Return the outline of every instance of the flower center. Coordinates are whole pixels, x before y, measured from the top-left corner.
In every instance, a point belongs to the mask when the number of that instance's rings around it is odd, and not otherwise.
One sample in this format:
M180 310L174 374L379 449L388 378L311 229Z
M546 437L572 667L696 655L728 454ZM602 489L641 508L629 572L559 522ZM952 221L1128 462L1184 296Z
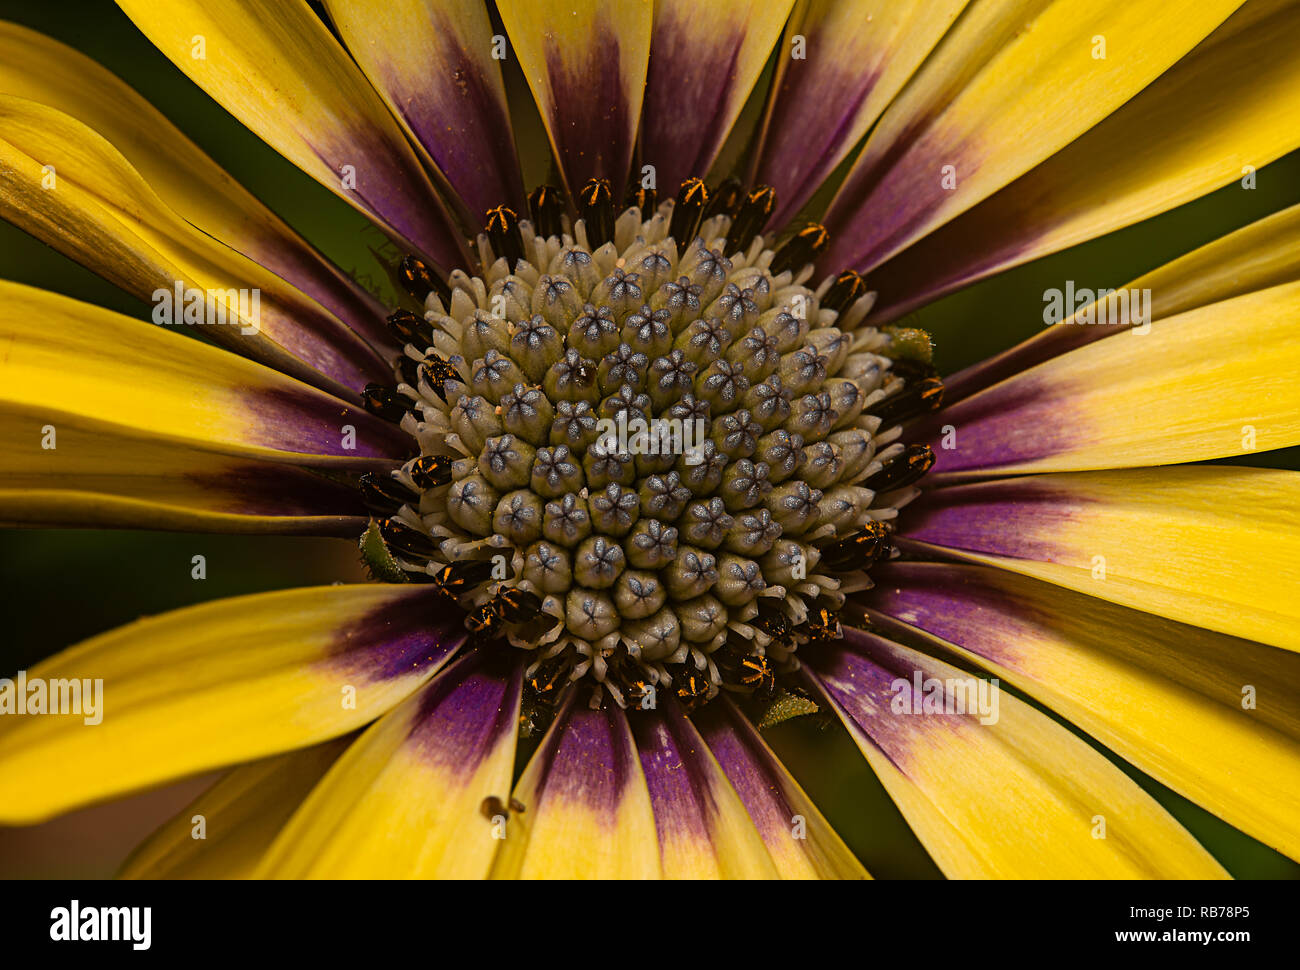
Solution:
M388 477L365 476L362 494L376 518L362 544L391 576L434 583L463 610L473 637L531 651L526 681L534 698L551 699L570 683L587 682L625 707L652 707L656 691L669 689L690 707L724 690L770 697L802 645L839 636L837 614L848 592L868 587L870 565L891 553L891 523L935 458L928 447L900 443L900 422L938 406L943 390L930 365L928 336L916 330L879 330L864 324L873 298L851 270L811 288L812 260L826 245L825 229L811 225L773 251L761 234L776 198L766 186L744 194L732 179L710 193L699 179L689 179L674 200L656 206L652 192L641 192L619 211L603 179L584 186L571 221L555 189L535 190L526 221L504 206L492 211L478 241L481 275L454 271L445 284L411 257L402 263L402 278L426 312L397 311L388 324L405 344L394 387L368 386L363 397L370 410L400 423L416 440L420 454Z

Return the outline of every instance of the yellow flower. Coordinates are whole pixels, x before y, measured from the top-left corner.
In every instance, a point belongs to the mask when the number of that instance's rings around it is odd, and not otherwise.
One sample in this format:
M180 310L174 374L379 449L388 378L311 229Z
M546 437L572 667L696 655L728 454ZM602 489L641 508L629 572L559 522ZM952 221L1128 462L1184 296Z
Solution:
M82 643L1 684L0 822L22 824L199 771L231 770L132 856L128 876L865 877L866 873L755 726L816 711L840 721L940 869L950 877L1224 877L1223 867L1125 772L1033 700L1153 778L1287 856L1300 859L1299 477L1291 472L1205 462L1300 444L1300 207L1251 224L1109 293L1061 282L1037 337L941 380L926 333L899 323L913 309L968 283L1154 215L1253 173L1300 144L1300 8L1270 0L687 3L428 0L325 2L333 30L299 0L119 0L119 6L175 65L254 133L369 219L408 254L393 270L411 299L386 308L237 183L139 95L81 54L21 26L0 24L0 215L153 305L149 323L13 283L0 284L0 518L7 522L357 537L378 582L241 596L146 619ZM61 706L87 677L104 682L99 724ZM512 71L527 81L550 147L515 148L530 106ZM223 833L218 841L189 838L193 814ZM551 167L553 184L526 186L523 173ZM516 777L518 739L537 746ZM197 326L214 347L167 330Z

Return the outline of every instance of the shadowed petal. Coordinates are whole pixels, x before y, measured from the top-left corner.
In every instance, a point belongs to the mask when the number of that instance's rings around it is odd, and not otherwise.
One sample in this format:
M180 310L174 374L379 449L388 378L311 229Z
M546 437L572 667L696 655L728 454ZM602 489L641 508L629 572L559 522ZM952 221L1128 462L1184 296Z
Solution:
M499 0L497 7L541 113L571 199L589 178L610 179L616 200L622 199L642 104L650 45L653 7L651 0L512 0Z
M778 52L777 75L750 183L774 185L778 202L770 224L779 227L796 214L855 147L964 8L969 0L941 0L883 5L869 0L804 0L797 5ZM794 43L803 37L802 57L794 57Z
M940 412L925 428L935 436L936 463L928 481L978 474L1081 470L1142 466L1218 458L1300 444L1300 384L1293 378L1300 366L1300 341L1295 324L1300 317L1300 283L1288 283L1192 310L1078 348L1015 375ZM943 443L936 425L955 428L955 442Z
M572 691L517 783L514 796L525 810L512 818L493 868L493 878L661 878L659 844L650 797L625 713L614 705L594 712Z
M493 31L485 6L478 0L327 0L328 14L359 65L412 137L429 154L439 176L466 208L464 215L470 226L480 226L486 211L503 203L522 213L525 201L499 62L493 59Z
M777 872L762 840L739 797L702 738L677 704L669 698L662 710L635 712L630 720L654 812L664 877L689 879L776 878Z
M402 705L379 720L339 760L309 796L267 854L258 875L279 878L485 878L503 835L509 837L510 820L485 816L480 807L491 796L505 803L511 782L518 725L521 678L514 658L480 649L450 667Z
M926 494L908 509L900 534L975 561L988 563L1151 613L1300 652L1300 604L1293 592L1300 586L1300 472L1223 466L1193 466L1029 477L953 487Z
M308 793L354 739L350 736L234 768L135 849L117 876L124 879L238 879L250 877L269 846ZM194 836L201 824L203 837Z
M655 4L651 52L641 122L641 162L655 166L661 197L672 196L683 179L707 174L768 59L793 4L793 0L718 0L704 5L685 0L662 0Z
M870 269L969 208L1054 154L1131 99L1222 23L1240 4L1240 0L996 0L971 6L880 119L833 202L826 220L832 236L824 265Z
M277 274L378 346L387 346L392 339L383 325L384 310L381 304L307 242L221 168L147 100L106 69L73 48L20 25L0 21L0 92L28 99L66 113L93 130L119 150L167 205L196 227Z
M691 717L728 780L734 787L764 842L780 877L787 879L839 878L870 878L867 872L751 724L727 698L717 698Z
M0 821L32 823L84 804L198 772L306 746L351 731L390 709L436 672L466 638L458 616L439 615L438 594L429 588L387 584L320 587L223 599L141 620L68 649L28 670L27 681L102 681L96 723L86 724L86 715L29 713L0 718Z
M0 183L0 215L159 310L163 298L172 311L168 322L181 322L189 302L203 298L198 308L207 336L229 348L336 394L351 396L368 381L391 380L391 367L358 336L320 306L269 271L192 226L167 206L113 146L70 116L25 99L0 94L0 163L7 175ZM175 300L176 289L200 294Z
M874 635L846 628L845 641L810 659L810 683L825 696L937 865L951 878L1225 878L1224 869L1154 799L1092 747L1030 706L999 690L989 716L968 707L973 681L964 671Z
M1300 46L1300 8L1290 2L1251 0L1202 44L1128 104L1079 139L978 206L890 260L869 277L869 285L881 294L872 312L875 319L885 322L976 280L1157 215L1243 177L1300 146L1300 131L1293 121L1300 112L1300 67L1295 58L1277 54Z
M996 676L1030 693L1153 777L1251 835L1297 859L1300 854L1300 722L1293 701L1300 693L1300 657L1252 642L1169 621L983 566L913 563L894 563L872 573L878 585L863 598L878 623L882 613L929 634Z
M151 0L118 0L118 5L155 46L185 74L259 137L312 177L388 231L405 239L444 268L461 265L467 257L460 237L395 119L339 44L304 0L174 0L162 6Z

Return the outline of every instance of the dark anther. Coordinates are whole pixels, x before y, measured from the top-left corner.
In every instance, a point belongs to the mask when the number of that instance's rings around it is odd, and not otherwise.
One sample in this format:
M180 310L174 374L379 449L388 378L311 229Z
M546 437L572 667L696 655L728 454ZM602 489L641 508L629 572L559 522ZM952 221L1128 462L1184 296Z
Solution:
M625 199L625 208L636 206L639 210L643 220L649 220L654 214L657 204L657 189L642 187L639 181L631 181L628 186Z
M452 473L451 469L452 460L449 456L441 455L422 455L411 463L409 471L413 481L421 488L428 489L447 484L451 481Z
M775 675L770 663L765 657L757 656L745 657L740 663L739 676L741 684L754 690L755 694L761 697L770 697L775 691Z
M900 377L906 382L914 382L925 379L937 377L938 372L934 365L928 362L913 358L899 358L891 361L890 372Z
M561 218L565 205L562 193L553 186L543 185L536 188L529 196L529 210L535 233L545 238L561 235L562 230Z
M841 639L843 635L841 626L837 615L827 608L823 607L809 613L808 621L804 631L808 636L811 643L815 643Z
M523 623L537 617L541 611L543 601L536 594L516 587L509 587L499 591L494 601L506 623Z
M764 229L776 205L776 192L771 186L762 185L752 189L745 197L736 216L733 220L727 235L725 250L727 255L746 249Z
M810 223L784 244L775 254L769 270L775 275L788 270L797 270L816 259L826 248L829 242L829 234L821 224Z
M568 669L568 662L563 653L542 662L538 667L528 678L528 685L538 698L549 702L554 700L566 681L564 676Z
M434 391L442 400L446 401L444 382L448 380L459 380L460 376L447 360L435 354L430 354L420 366L423 373Z
M873 520L866 523L861 531L822 547L819 565L840 571L866 570L888 555L891 545L889 528L882 523Z
M913 484L928 472L935 462L934 451L927 445L909 445L900 453L887 460L879 471L861 483L863 487L882 492L904 487Z
M943 393L943 382L938 378L931 377L907 385L901 390L868 407L866 413L882 418L882 424L887 424L906 421L917 416L937 410L942 403Z
M437 554L437 545L431 537L399 520L388 517L380 522L380 534L386 546L392 551L408 559L427 561Z
M398 394L395 387L372 383L366 385L362 394L362 401L366 410L372 414L398 424L410 408L410 401Z
M519 260L524 258L524 245L519 226L519 219L515 212L505 205L500 205L488 211L486 228L496 257L506 257L508 265L512 269Z
M410 492L402 483L388 475L368 472L362 475L359 482L363 503L372 514L381 517L393 516L403 505L418 503L418 497Z
M689 243L694 239L708 200L708 190L701 179L693 177L682 181L672 211L669 233L676 242L679 256L684 253Z
M867 286L861 275L849 268L840 273L820 301L820 306L841 313L867 292Z
M781 637L790 631L789 619L783 610L768 597L757 598L758 616L749 622L754 626L771 637Z
M407 255L401 262L398 269L398 276L405 290L423 304L430 292L435 292L446 306L450 300L450 289L436 273L422 261L413 255Z
M434 581L443 591L453 596L459 596L491 579L494 566L490 560L471 560L452 562L440 568L434 575Z
M745 197L742 184L736 176L729 176L716 186L710 193L709 204L702 218L707 219L717 216L722 215L734 218L739 211Z
M682 705L688 712L695 709L708 698L710 684L702 672L687 664L683 664L672 670L673 682L677 696Z
M406 309L399 309L387 318L387 326L397 339L404 343L409 343L421 348L429 346L433 339L433 330L421 315Z
M593 250L613 240L614 210L611 185L607 179L593 178L586 183L579 194L579 214L585 221L588 242Z
M492 639L499 635L502 619L499 610L494 602L490 602L466 614L464 622L466 629L475 635L476 639L483 641Z

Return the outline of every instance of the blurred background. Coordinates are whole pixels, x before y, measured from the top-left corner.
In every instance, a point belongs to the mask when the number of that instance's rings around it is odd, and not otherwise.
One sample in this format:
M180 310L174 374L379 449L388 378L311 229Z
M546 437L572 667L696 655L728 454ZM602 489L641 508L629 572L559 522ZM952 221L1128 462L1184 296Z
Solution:
M142 616L222 597L289 587L365 579L352 543L339 540L113 531L0 530L0 588L3 592L0 676L10 677L69 644ZM370 251L385 242L360 216L249 133L158 53L114 5L103 0L66 0L46 5L0 0L0 16L51 34L105 65L141 92L218 162L343 267L385 289L385 272ZM1042 328L1042 291L1070 278L1088 286L1119 286L1174 257L1300 200L1300 152L1260 170L1253 192L1236 184L1152 220L996 277L914 313L906 320L933 333L939 370L948 373L1005 348ZM876 877L940 878L937 871L842 730L801 718L767 732L767 738ZM0 830L0 877L110 877L132 846L199 793L216 776L205 776L70 815L39 827ZM0 221L0 277L56 291L146 320L147 306L8 224ZM1113 758L1170 810L1237 878L1300 878L1300 867ZM1298 468L1300 460L1295 449L1254 456L1245 464ZM546 154L536 151L525 166L529 186L546 177ZM537 144L540 127L531 111L517 130L521 144ZM191 556L207 558L207 579L191 579ZM509 76L517 105L527 96L521 77Z

